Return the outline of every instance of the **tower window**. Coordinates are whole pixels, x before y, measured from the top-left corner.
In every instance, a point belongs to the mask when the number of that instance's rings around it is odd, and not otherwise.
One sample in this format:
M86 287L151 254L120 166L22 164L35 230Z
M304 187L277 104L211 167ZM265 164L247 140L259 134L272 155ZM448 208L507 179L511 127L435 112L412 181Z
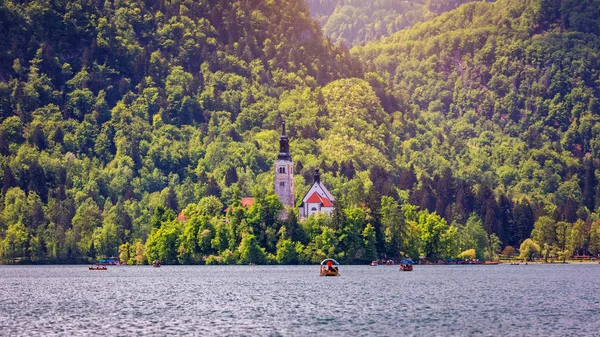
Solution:
M283 187L285 186L285 182L281 181L283 182L280 182L280 186Z
M279 167L279 173L281 174L285 174L285 167Z

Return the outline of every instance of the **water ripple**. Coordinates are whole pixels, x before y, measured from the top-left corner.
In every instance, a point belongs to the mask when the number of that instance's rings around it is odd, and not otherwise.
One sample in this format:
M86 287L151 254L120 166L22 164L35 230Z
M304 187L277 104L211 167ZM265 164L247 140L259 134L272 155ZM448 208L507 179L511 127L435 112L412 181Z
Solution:
M542 265L518 266L501 265L497 266L417 266L414 272L402 273L394 266L342 266L343 276L335 278L320 278L316 266L164 266L159 269L148 267L109 267L109 271L88 271L86 266L0 266L0 336L328 336L597 336L600 329L600 296L593 286L600 276L600 265L570 265L564 266Z

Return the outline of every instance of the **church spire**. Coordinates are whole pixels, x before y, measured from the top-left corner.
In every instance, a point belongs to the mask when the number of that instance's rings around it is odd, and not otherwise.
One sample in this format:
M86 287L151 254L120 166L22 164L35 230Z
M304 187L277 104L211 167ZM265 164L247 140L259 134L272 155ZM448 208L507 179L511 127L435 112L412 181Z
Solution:
M282 125L282 135L281 133L279 144L280 142L280 150L277 158L279 159L286 160L291 160L291 155L289 152L289 140L286 134L286 130L285 126L286 126L285 120Z
M316 183L320 183L321 179L320 178L320 173L318 168L315 169L314 178L314 182Z

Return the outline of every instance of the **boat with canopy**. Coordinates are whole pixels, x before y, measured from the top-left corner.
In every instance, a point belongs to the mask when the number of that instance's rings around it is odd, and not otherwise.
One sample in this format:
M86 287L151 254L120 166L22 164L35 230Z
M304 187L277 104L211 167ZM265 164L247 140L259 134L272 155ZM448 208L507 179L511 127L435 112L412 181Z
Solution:
M336 260L329 258L322 261L321 264L320 276L340 276L339 271L339 264Z
M400 263L400 271L413 271L413 269L414 261L410 259L403 259Z

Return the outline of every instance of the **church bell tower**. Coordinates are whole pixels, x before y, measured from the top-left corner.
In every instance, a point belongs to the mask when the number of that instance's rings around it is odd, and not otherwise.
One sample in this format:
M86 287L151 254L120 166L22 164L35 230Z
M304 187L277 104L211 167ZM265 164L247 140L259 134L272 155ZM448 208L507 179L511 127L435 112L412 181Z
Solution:
M295 207L294 198L293 171L293 163L289 149L289 140L286 134L285 122L283 122L282 131L279 142L280 148L275 164L275 184L274 188L275 194L277 194L285 207Z

